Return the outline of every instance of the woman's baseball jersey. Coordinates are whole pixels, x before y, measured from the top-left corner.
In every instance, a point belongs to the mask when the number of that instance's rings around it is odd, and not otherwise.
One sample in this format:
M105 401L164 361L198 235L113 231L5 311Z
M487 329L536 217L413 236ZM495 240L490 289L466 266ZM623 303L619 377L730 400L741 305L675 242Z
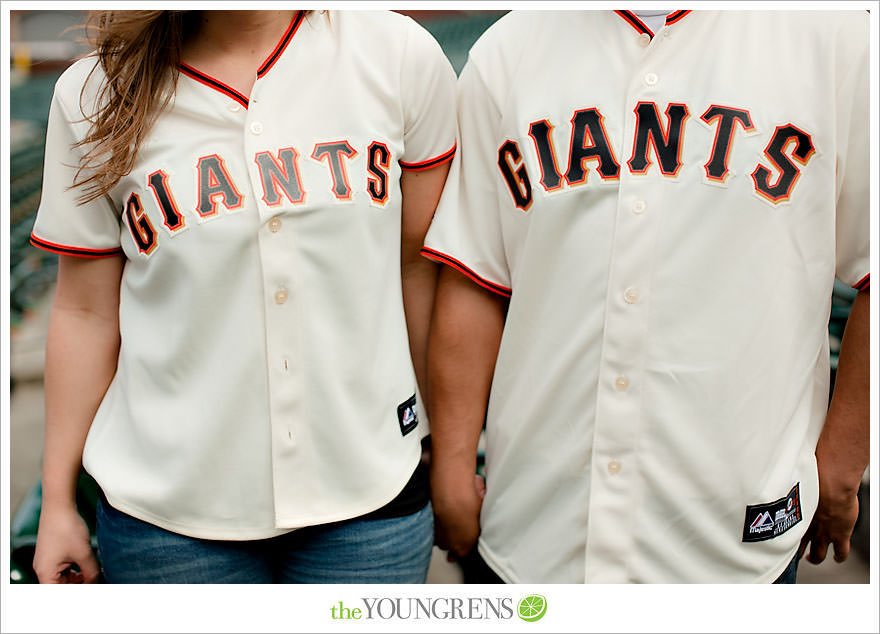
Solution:
M43 196L32 238L35 245L65 254L89 257L125 254L120 305L121 346L117 372L92 423L82 460L113 506L133 516L183 534L212 539L252 539L273 536L291 528L352 518L381 507L400 492L419 460L427 423L419 405L401 297L401 171L426 169L450 159L455 151L454 72L436 41L410 18L387 12L298 12L275 49L260 68L250 97L195 69L183 64L172 104L157 120L130 170L105 198L78 206L79 189L70 189L82 151L71 146L84 137L102 75L93 57L76 62L58 81L50 112Z

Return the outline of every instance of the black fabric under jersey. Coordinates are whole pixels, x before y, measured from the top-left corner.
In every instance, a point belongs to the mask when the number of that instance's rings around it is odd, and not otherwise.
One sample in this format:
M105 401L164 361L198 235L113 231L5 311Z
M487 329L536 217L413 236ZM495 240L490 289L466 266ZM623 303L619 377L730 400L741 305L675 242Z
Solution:
M385 519L410 515L421 510L428 502L430 498L429 470L427 464L420 461L409 480L400 493L392 500L384 506L367 514L353 519L362 520Z

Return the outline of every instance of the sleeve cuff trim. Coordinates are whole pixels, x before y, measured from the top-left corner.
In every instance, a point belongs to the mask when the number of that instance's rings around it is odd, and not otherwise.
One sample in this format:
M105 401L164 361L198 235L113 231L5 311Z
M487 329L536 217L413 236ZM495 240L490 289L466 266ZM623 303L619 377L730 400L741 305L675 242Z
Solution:
M457 148L457 144L453 144L452 148L439 156L424 161L413 163L409 163L402 161L398 162L403 170L414 171L429 169L436 166L451 160L455 154Z
M853 289L854 288L860 291L865 291L869 290L870 282L870 274L866 274L860 281L853 285Z
M427 247L423 247L420 252L424 256L450 266L468 277L477 284L493 292L506 298L510 298L512 294L512 289L492 282L480 276L458 260L446 254L434 250Z
M93 249L57 244L39 238L32 233L29 240L32 245L41 249L54 253L79 257L94 258L104 258L122 254L123 251L121 247L110 249Z

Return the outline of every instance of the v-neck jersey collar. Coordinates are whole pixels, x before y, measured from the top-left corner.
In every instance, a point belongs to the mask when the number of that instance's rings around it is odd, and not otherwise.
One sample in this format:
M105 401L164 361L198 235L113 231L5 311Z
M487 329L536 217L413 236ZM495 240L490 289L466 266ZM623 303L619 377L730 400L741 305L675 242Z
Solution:
M248 97L221 81L181 61L179 68L180 72L205 85L230 97L246 108L250 105ZM273 50L260 65L257 72L257 79L264 77L275 64L289 45L305 17L305 11L299 10L293 18L285 32Z
M626 10L615 10L614 12L640 33L646 34L653 38L655 34L634 12ZM670 25L678 22L691 12L691 10L678 10L670 12L666 17L665 25Z

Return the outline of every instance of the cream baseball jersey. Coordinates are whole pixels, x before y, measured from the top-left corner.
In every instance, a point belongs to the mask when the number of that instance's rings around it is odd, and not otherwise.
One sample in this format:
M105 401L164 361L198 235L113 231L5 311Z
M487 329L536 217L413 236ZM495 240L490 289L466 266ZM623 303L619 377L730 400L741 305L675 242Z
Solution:
M510 299L487 412L487 493L482 509L479 551L508 582L760 582L775 580L792 558L817 504L816 442L825 416L829 385L827 324L834 276L858 288L867 288L869 268L868 205L867 15L863 13L672 12L655 35L631 12L513 13L500 20L475 44L459 81L460 150L422 253L461 270L477 283Z
M101 75L92 58L77 62L59 79L51 107L43 196L32 238L33 244L67 254L97 257L122 253L126 257L120 297L121 350L116 374L90 428L83 460L115 508L173 531L202 538L251 539L272 536L287 529L355 517L385 505L401 491L419 461L427 422L419 409L402 302L400 255L402 170L426 169L450 159L455 151L455 74L436 41L410 18L387 12L297 13L273 53L263 62L249 98L194 68L183 65L172 105L157 120L130 171L106 198L79 207L70 186L80 154L70 147L88 130L79 105L92 103Z

